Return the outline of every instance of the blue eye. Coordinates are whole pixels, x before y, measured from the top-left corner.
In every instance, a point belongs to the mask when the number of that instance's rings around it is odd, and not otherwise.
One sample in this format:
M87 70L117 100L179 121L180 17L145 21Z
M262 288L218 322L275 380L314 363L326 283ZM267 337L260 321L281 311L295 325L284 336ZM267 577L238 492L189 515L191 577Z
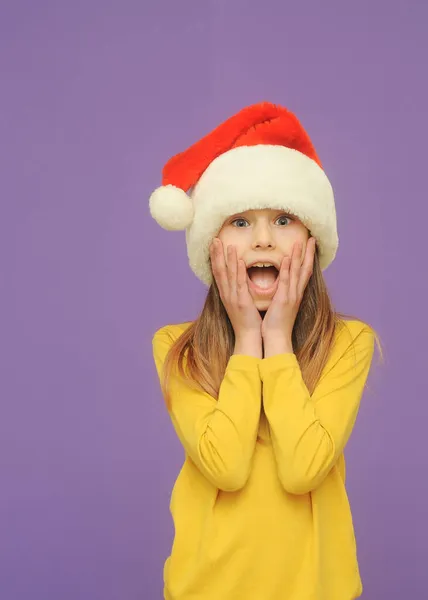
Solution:
M239 219L234 219L236 220L232 221L232 224L234 224L241 221L242 222L248 222L243 218L237 218Z
M278 220L284 220L291 221L290 217L289 217L285 215L278 217L277 221Z
M234 225L239 222L249 223L248 222L246 219L242 218L238 218L231 222L232 225ZM277 221L282 220L284 220L291 221L292 219L286 215L283 215L279 217L278 216ZM241 227L237 225L238 228L243 228Z

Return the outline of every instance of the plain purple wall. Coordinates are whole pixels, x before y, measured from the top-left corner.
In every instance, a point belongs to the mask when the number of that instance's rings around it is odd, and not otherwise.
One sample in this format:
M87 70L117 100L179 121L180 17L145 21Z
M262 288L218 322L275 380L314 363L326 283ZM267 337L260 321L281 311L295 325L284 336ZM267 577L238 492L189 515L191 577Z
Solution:
M386 362L379 366L377 353L355 431L348 447L348 488L353 510L366 600L397 600L427 597L427 378L428 364L426 194L427 152L427 3L364 0L357 2L207 0L201 1L3 0L0 11L1 143L0 294L1 303L0 530L0 600L157 600L162 598L162 568L173 537L168 498L184 456L165 411L152 358L151 338L158 326L195 319L207 292L188 266L183 232L165 232L150 217L147 198L158 184L163 163L245 105L265 99L283 104L296 112L311 135L335 189L340 243L338 255L325 274L335 307L369 322L382 337Z

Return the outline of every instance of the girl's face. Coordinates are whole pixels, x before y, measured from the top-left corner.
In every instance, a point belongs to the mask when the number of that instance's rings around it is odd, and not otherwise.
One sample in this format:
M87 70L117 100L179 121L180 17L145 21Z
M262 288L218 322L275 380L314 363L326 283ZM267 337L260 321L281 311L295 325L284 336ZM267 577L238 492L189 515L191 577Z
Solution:
M237 259L243 259L247 267L254 262L271 262L279 266L284 256L291 256L293 244L299 241L303 243L302 254L302 263L305 255L307 241L309 237L309 231L298 218L282 210L272 209L262 209L258 210L250 210L235 214L226 220L217 236L222 242L227 263L227 245L236 246ZM250 292L259 311L267 310L274 295L263 293L258 286L249 284ZM270 273L271 269L267 269L263 274L263 269L252 269L248 273L253 282L267 287L270 282L269 277L276 278Z

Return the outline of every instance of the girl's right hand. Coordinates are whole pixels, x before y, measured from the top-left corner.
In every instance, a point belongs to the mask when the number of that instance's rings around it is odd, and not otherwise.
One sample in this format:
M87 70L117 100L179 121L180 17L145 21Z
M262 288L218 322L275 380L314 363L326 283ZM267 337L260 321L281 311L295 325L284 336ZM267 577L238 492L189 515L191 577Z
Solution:
M218 287L221 299L227 312L235 333L235 338L242 339L249 335L261 335L262 318L253 300L248 287L245 261L237 259L236 247L229 245L227 249L227 260L226 262L222 241L215 237L210 246L211 268Z

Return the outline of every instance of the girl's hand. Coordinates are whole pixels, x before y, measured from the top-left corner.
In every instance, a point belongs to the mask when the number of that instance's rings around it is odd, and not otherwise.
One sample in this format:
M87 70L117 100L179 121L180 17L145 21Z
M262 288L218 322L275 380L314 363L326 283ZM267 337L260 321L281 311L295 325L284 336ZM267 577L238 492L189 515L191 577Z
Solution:
M297 242L293 245L291 257L284 257L281 264L277 289L262 322L261 332L264 342L267 336L280 338L291 342L293 329L305 288L313 272L313 262L316 245L315 238L311 237L307 242L305 258L301 265L302 247L302 242Z
M227 312L234 330L235 338L244 339L249 333L261 338L261 329L262 319L248 288L246 266L244 261L237 259L236 247L229 245L227 249L227 262L226 262L222 243L220 239L215 238L210 246L211 268L219 290L220 296Z

